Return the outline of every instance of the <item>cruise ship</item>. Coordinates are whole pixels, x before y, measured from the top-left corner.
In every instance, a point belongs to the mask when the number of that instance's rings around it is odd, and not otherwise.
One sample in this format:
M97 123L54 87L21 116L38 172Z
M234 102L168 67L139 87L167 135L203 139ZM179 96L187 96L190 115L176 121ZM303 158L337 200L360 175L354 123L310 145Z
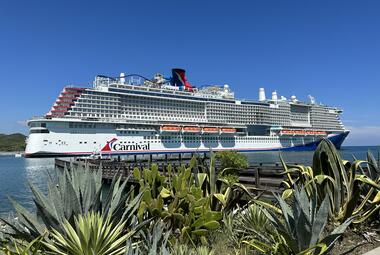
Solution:
M191 85L185 76L185 69L172 69L172 76L167 78L158 73L151 79L138 75L121 73L118 77L96 76L92 88L86 88L67 86L62 90L49 112L44 117L34 117L28 121L29 133L25 154L26 157L99 155L104 156L142 154L192 153L214 151L232 150L244 152L282 150L314 150L322 138L328 138L339 148L349 132L343 125L340 119L341 109L316 103L314 98L309 95L309 102L303 102L292 96L288 99L273 92L270 97L266 97L264 88L258 88L258 100L249 100L237 99L229 85L213 85L198 87Z

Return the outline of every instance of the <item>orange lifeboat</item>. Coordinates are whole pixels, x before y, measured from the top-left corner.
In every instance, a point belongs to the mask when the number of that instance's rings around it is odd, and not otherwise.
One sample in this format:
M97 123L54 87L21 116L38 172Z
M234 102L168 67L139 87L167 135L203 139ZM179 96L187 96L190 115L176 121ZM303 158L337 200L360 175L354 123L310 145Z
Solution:
M183 132L192 133L199 133L201 130L201 128L197 126L184 126L182 130Z
M226 127L225 128L221 128L221 132L224 133L236 133L236 128L232 128Z
M306 135L315 135L316 133L316 131L314 130L306 130L305 133L306 131Z
M281 134L284 135L325 135L328 134L324 131L310 130L288 130L284 129L286 130L281 130Z
M179 132L181 129L181 127L177 125L163 125L163 127L162 125L160 129L161 131L162 132Z
M285 135L293 135L293 132L290 130L282 130L281 133Z
M219 132L219 128L215 127L204 127L203 130L204 133L217 133Z

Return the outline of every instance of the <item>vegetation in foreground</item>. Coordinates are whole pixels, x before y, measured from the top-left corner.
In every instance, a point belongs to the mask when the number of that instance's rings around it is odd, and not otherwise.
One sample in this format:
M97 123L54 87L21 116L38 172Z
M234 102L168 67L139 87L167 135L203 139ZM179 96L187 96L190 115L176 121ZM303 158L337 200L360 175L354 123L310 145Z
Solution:
M37 211L31 212L12 200L18 219L1 219L5 225L0 236L0 253L9 254L194 254L329 254L344 233L360 226L368 225L379 217L380 201L380 170L373 157L369 152L367 161L356 160L352 162L343 161L329 140L323 140L314 154L313 167L284 165L286 178L283 184L285 188L282 194L274 194L275 200L269 201L250 195L246 187L238 182L236 171L249 165L243 155L232 152L217 153L212 155L210 162L204 164L194 156L189 167L182 166L177 171L168 165L164 174L158 171L158 167L153 164L150 169L134 169L129 181L135 181L136 186L127 185L128 180L123 180L119 177L114 178L107 192L103 189L100 170L91 172L88 167L70 167L58 175L56 179L50 178L48 182L48 193L44 194L30 183ZM215 165L221 165L221 169L217 171Z

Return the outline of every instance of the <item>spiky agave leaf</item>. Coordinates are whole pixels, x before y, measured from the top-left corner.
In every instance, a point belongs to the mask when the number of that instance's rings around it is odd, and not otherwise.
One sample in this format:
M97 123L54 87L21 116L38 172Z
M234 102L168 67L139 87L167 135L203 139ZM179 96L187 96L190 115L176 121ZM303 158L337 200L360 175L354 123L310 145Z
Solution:
M62 226L63 232L54 229L49 240L44 242L45 246L51 251L57 254L65 255L66 254L86 254L109 255L123 255L126 251L126 241L132 237L135 233L135 229L125 233L123 232L126 222L122 221L114 223L109 216L104 219L99 213L91 212L84 216L80 215L75 217L75 223L73 227L67 220Z
M374 156L370 150L369 149L367 153L368 169L371 179L377 179L380 175L380 169L377 161Z
M331 210L335 213L338 213L341 207L345 195L345 191L350 189L349 178L341 158L335 147L331 141L327 139L323 139L320 143L315 151L313 158L313 168L316 175L323 174L330 176L335 180L339 180L336 182L336 186L329 185L329 186L333 193L333 202Z
M264 209L263 210L266 216L286 242L287 245L292 252L296 254L300 253L301 254L318 250L324 252L317 254L322 254L330 249L338 238L352 221L352 219L348 219L333 232L323 238L322 236L328 219L329 211L329 198L325 197L319 208L318 206L316 192L311 199L303 188L296 188L294 191L294 199L290 205L282 198L280 196L276 196L282 215L281 216L272 211Z
M0 242L0 254L9 255L39 255L46 254L46 253L42 251L42 241L45 235L41 235L41 236L35 239L30 242L28 242L22 239L15 239L13 238L7 241L6 241L2 246Z
M168 241L171 231L166 228L165 224L162 221L152 222L152 224L144 228L139 231L139 238L141 241L136 249L138 250L138 254L161 255L170 255L169 249L169 245Z
M12 202L19 219L17 223L6 222L13 230L12 234L16 237L23 237L30 241L35 238L41 235L45 229L53 229L60 230L63 223L67 221L73 224L75 216L87 213L93 211L102 213L105 216L111 215L116 219L121 219L125 214L124 209L128 204L128 208L136 208L139 198L132 201L132 192L125 192L127 179L121 183L121 176L115 175L112 182L107 199L103 199L104 193L102 189L102 176L101 169L95 170L89 169L88 165L83 165L75 166L72 163L70 171L65 167L63 171L59 173L56 181L49 177L48 182L48 195L43 194L38 188L31 184L30 187L34 196L34 202L37 209L35 213L30 212L16 202Z
M327 139L321 141L316 150L313 157L313 168L301 166L296 166L289 169L284 162L286 173L289 179L285 181L286 189L283 193L283 197L286 198L291 196L295 185L301 185L305 187L309 197L313 196L315 191L319 198L329 197L330 205L330 216L336 222L342 223L353 216L356 216L354 223L359 223L364 221L380 209L380 177L377 172L376 161L370 151L367 156L368 161L358 160L354 157L355 161L352 163L341 159L333 144ZM295 171L298 175L297 179L293 179L289 171ZM318 199L318 204L322 203L322 199Z

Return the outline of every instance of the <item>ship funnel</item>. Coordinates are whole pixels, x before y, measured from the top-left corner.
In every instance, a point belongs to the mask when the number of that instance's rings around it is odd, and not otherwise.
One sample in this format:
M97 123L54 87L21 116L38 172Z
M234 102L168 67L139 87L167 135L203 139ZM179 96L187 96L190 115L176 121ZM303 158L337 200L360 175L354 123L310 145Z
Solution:
M120 73L120 79L119 80L121 84L125 84L125 73L121 72L123 73Z
M272 94L272 99L273 101L277 101L278 100L278 96L276 91L273 91Z
M183 90L185 90L192 91L193 89L192 85L188 82L185 73L186 72L184 69L174 68L176 69L172 69L172 85L179 87Z
M264 88L259 88L259 101L265 101L266 99L265 92Z

